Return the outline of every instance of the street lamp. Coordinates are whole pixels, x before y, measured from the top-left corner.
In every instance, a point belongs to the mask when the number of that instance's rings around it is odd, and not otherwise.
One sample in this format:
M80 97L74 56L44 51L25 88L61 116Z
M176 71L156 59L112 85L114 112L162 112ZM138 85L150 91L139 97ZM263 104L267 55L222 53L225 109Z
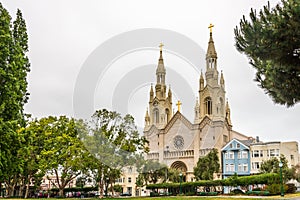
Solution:
M182 192L182 184L181 186L182 180L182 175L181 171L179 175L180 177L180 196Z
M280 177L281 191L281 197L285 196L284 195L283 183L282 172L283 163L280 161L279 163L280 173Z

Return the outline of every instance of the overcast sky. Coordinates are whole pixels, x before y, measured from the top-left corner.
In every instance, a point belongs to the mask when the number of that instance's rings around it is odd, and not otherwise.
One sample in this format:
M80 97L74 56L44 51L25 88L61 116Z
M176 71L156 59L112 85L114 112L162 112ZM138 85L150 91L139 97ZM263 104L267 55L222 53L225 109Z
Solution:
M213 0L206 1L192 0L188 1L168 0L154 0L150 1L134 0L109 0L105 1L97 0L76 1L72 0L25 0L3 0L2 4L14 18L17 8L21 9L27 24L29 39L31 70L28 77L29 85L30 99L25 111L36 117L40 117L52 115L60 115L75 116L73 105L74 98L73 94L80 71L90 58L91 54L97 50L101 45L115 36L121 35L126 32L147 28L169 30L182 35L199 45L206 52L209 35L208 24L214 23L213 35L218 56L218 69L224 73L226 89L226 96L230 102L232 122L234 130L253 137L258 136L264 141L300 141L300 105L289 108L275 104L253 80L255 76L255 72L248 63L247 57L237 52L234 46L234 35L233 30L243 15L248 16L251 8L261 8L268 1L232 0L221 1ZM128 108L124 109L134 116L139 127L143 126L144 116L148 101L148 93L151 82L155 82L155 67L158 57L158 43L152 43L149 49L145 48L120 55L112 60L98 79L94 92L94 109L103 108L113 109L113 101L125 101ZM163 42L164 35L161 40L165 45L164 57L167 70L167 82L171 84L174 95L174 101L183 98L189 98L190 102L194 102L197 95L199 73L201 69L205 71L205 65L193 68L189 61L185 60L170 49L173 44ZM129 93L128 99L118 99L113 91L117 88L126 85L126 78L130 80L130 85L134 83L134 78L138 77L139 73L150 78L143 83L139 83ZM187 101L182 104L183 114L193 122L193 105ZM193 93L190 97L180 97L184 78ZM195 55L199 54L199 63L204 63L203 52L193 52ZM103 56L107 56L108 52L117 52L119 48L109 49ZM135 70L136 69L147 69L146 72ZM147 34L143 40L150 40ZM271 1L272 6L278 1ZM81 94L82 98L85 99L85 94ZM124 46L122 40L119 45ZM129 71L135 76L130 76ZM183 80L177 75L182 75ZM132 42L134 38L126 42Z

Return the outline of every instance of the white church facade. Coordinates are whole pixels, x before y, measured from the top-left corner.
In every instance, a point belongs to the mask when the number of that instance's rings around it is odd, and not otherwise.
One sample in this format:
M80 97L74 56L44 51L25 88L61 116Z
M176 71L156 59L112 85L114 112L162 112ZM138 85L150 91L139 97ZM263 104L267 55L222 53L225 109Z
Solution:
M219 73L217 62L218 59L212 35L212 30L210 34L206 56L206 69L205 74L201 73L199 80L199 89L198 87L199 96L196 100L194 111L194 122L189 121L180 111L181 102L177 102L178 109L176 113L173 113L172 90L166 86L166 70L164 63L162 45L160 47L160 55L156 72L156 84L150 88L149 106L146 112L145 119L144 136L149 142L148 146L150 151L145 158L158 161L165 164L169 167L179 170L184 174L185 181L193 181L193 169L197 164L199 157L204 156L214 148L218 149L220 159L221 148L227 143L234 138L241 140L246 140L250 138L233 130L230 118L230 110L228 101L226 100L225 83L223 72Z

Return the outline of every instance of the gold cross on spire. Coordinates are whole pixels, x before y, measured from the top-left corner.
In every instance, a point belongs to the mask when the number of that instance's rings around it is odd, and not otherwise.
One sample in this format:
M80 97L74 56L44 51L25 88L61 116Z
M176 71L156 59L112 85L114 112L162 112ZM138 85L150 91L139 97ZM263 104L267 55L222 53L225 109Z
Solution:
M162 51L162 47L165 45L161 42L159 46L160 47L160 51Z
M176 104L178 108L178 112L180 112L180 108L182 104L179 99L177 103L178 104Z
M210 33L212 33L212 29L214 26L211 22L208 28L210 29Z

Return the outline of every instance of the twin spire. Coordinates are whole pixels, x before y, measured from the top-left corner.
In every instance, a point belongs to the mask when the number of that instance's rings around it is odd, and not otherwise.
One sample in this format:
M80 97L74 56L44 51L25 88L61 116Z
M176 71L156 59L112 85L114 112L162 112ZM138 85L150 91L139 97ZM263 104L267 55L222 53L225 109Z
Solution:
M223 117L227 118L229 124L231 124L230 117L230 111L229 107L228 102L225 101L225 83L222 71L219 79L219 73L217 69L217 54L214 43L212 35L212 28L215 26L211 24L207 27L210 29L210 34L206 56L206 64L205 81L202 71L200 76L199 99L196 100L195 113L195 117L200 120L207 114L211 116ZM155 86L151 84L150 92L149 109L147 108L145 116L145 129L149 128L153 123L159 128L163 128L169 121L173 115L172 112L172 92L170 86L168 90L165 82L166 72L162 53L164 44L160 43L159 47L160 53L156 70L156 82ZM181 103L179 100L176 105L178 106L178 111L180 112ZM209 87L209 93L205 92ZM196 120L195 123L199 123L201 121Z

